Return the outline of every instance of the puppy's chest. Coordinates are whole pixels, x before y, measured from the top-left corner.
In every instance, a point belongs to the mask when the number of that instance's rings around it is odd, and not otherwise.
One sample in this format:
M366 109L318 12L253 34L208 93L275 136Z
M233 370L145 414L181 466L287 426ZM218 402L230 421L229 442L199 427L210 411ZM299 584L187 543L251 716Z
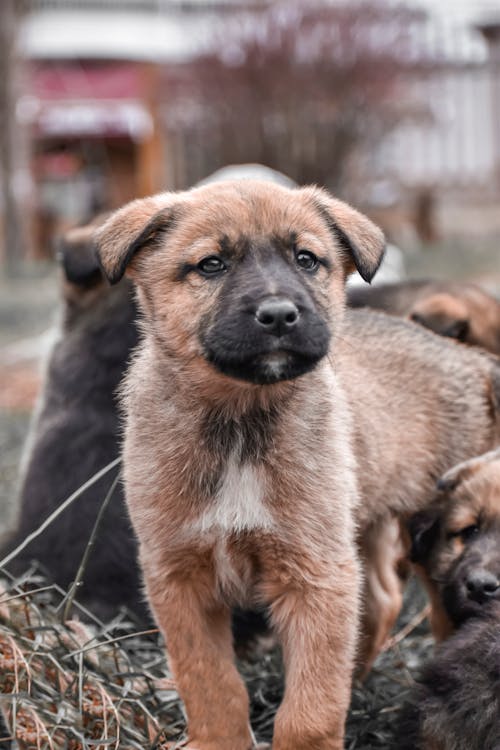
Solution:
M248 462L241 462L236 455L231 455L226 462L214 493L211 497L207 497L203 508L194 522L192 530L199 540L208 544L211 549L215 578L220 591L232 601L246 602L255 584L255 562L258 555L254 535L271 534L275 526L275 522L267 493L266 475L262 467Z
M269 504L265 471L261 465L238 460L238 453L230 455L223 465L217 484L207 496L198 516L193 525L193 530L202 535L209 534L221 537L257 530L271 530L274 525L274 520Z

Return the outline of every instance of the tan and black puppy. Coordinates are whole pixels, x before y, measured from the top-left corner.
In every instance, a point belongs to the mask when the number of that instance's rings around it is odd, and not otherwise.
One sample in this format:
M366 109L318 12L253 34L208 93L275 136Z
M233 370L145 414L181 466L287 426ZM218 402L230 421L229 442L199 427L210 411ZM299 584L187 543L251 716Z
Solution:
M453 338L468 344L482 347L496 354L500 354L500 301L475 284L451 281L418 280L368 287L356 287L348 290L348 302L353 307L368 307L397 315L405 316L442 336Z
M415 515L410 521L408 526L412 542L411 557L423 579L434 604L433 612L439 616L432 626L438 638L446 637L466 620L483 613L496 602L500 602L500 449L462 463L447 472L439 483L443 495L430 508Z
M383 256L383 235L366 217L317 188L293 189L250 181L212 185L177 194L168 193L131 203L112 216L96 236L103 271L116 283L126 271L135 280L144 317L144 337L123 389L126 420L124 467L127 501L138 537L147 592L155 615L167 641L172 667L188 712L190 747L197 750L247 750L252 746L246 691L234 665L229 614L235 603L266 605L283 647L286 670L286 694L275 721L273 750L341 750L358 630L360 578L356 536L377 532L389 515L425 506L437 479L449 465L490 448L499 438L497 414L498 364L481 353L442 343L432 334L395 318L362 312L345 315L344 277L355 267L370 280Z
M500 449L459 465L446 474L442 481L444 494L439 505L429 511L420 513L410 520L409 529L412 537L413 555L425 577L434 599L440 603L443 616L440 637L451 635L436 650L435 656L426 664L415 688L403 711L398 728L398 749L406 750L497 750L500 746Z

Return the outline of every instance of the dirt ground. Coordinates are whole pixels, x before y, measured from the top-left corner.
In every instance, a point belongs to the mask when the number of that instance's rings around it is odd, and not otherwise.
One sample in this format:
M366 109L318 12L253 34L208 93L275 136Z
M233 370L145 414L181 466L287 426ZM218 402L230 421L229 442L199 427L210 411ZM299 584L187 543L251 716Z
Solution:
M29 428L30 416L41 381L42 362L50 347L58 308L58 285L56 269L49 266L16 279L0 281L0 537L12 522L15 512L15 499L22 448ZM396 749L397 744L394 738L394 720L401 703L414 681L414 676L423 658L431 652L431 645L426 622L413 629L380 658L365 686L355 688L348 726L347 749L352 750L368 750L372 748ZM472 251L465 243L463 247L430 248L423 252L409 255L405 262L410 275L415 277L432 274L477 279L494 292L500 292L500 260L496 242ZM282 673L275 654L243 667L252 697L253 716L262 738L268 737L276 705L282 690ZM414 584L408 594L404 613L398 624L398 631L421 612L426 602Z

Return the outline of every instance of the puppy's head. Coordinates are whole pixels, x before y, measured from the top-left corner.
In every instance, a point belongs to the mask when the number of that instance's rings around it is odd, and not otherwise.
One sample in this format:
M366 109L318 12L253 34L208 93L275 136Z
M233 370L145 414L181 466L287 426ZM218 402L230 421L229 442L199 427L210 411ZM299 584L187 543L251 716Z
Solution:
M453 338L463 342L467 341L470 325L469 312L465 303L450 294L444 293L436 293L416 302L409 314L410 319L442 336Z
M166 193L130 203L113 215L96 235L100 265L111 283L118 281L125 272L135 280L147 322L146 329L170 356L186 368L209 366L211 371L257 385L293 379L311 370L327 354L335 323L341 319L344 302L343 288L346 274L357 268L365 279L371 280L382 258L384 246L383 234L363 215L318 188L292 189L264 182L247 180L212 184L182 193Z
M411 559L425 569L429 579L436 586L451 621L457 626L469 618L487 613L490 608L500 601L500 449L455 466L440 480L439 485L442 495L436 507L431 510L416 514L408 523L412 542Z
M429 293L417 300L409 313L409 318L443 336L454 338L464 343L482 347L496 354L500 354L500 303L493 296L471 283L444 283L445 289Z

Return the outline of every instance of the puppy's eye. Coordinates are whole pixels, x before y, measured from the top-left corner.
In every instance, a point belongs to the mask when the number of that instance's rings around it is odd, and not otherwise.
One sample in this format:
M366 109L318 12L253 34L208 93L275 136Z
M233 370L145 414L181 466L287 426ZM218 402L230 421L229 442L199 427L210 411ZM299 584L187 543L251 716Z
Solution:
M479 533L479 526L474 524L469 526L465 528L461 531L460 535L464 541L467 541L472 538Z
M227 266L221 258L217 256L208 256L199 261L197 268L203 275L208 276L215 276L221 274L227 270Z
M303 250L298 250L295 255L295 259L298 266L304 270L311 272L315 271L319 265L319 261L316 255L309 251Z
M456 532L452 532L449 534L449 538L456 538L458 537L462 539L462 541L466 542L473 538L480 530L478 524L472 524Z

